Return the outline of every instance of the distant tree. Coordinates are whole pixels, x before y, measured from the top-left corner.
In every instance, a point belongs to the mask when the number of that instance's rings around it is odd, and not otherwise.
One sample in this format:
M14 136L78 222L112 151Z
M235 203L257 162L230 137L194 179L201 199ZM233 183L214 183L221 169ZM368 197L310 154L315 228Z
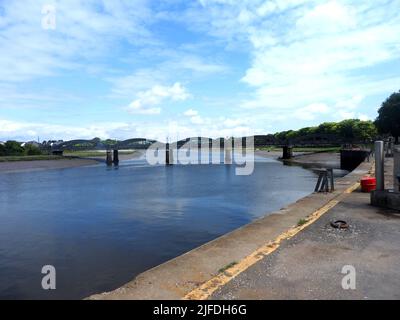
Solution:
M339 134L338 125L337 123L333 122L327 122L320 124L316 129L316 133L321 134L328 134L335 135Z
M294 131L292 130L288 130L290 131L285 131L279 132L274 135L276 139L278 139L280 141L284 141L288 139L288 137L292 135Z
M393 94L382 103L381 107L378 111L378 116L375 121L375 125L377 126L379 133L384 134L391 134L395 139L395 143L397 144L399 143L400 129L400 91Z
M298 136L306 136L314 134L316 131L316 127L304 127L306 128L299 129L298 132Z
M294 131L292 130L279 132L274 134L274 137L280 141L289 141L298 137L301 141L301 138L316 134L324 134L331 135L333 140L336 137L340 137L344 140L348 142L359 141L369 141L374 139L377 134L377 130L373 122L369 121L362 121L358 119L348 119L337 123L333 122L327 122L323 123L316 127L307 127Z
M16 156L23 155L24 153L24 148L22 147L21 146L19 142L15 141L7 141L4 146L6 151L6 155L9 156Z
M107 146L112 146L116 144L117 144L118 141L117 140L107 139L101 142L103 143L103 144Z
M40 149L36 146L35 145L27 144L27 146L26 144L24 148L25 150L25 154L28 155L41 155L42 153Z
M355 119L346 119L348 120L344 120L339 123L338 124L338 129L339 135L345 139L347 141L351 141L355 139L355 134L354 129L356 125L356 122L361 120Z
M295 131L291 130L287 132L286 133L284 137L284 140L288 140L293 139L297 137L298 137L298 131Z
M0 156L6 156L6 149L4 145L0 144Z
M355 139L357 140L366 141L370 141L374 139L377 135L377 129L373 122L371 121L356 121L358 122L354 122L353 130Z

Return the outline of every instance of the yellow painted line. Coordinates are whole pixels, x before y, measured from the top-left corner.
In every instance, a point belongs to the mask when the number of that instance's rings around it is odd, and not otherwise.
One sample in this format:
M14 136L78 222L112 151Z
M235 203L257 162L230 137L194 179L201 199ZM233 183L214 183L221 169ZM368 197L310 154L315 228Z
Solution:
M316 221L324 214L338 204L340 200L335 200L341 196L339 195L337 198L330 201L325 205L307 217L306 222L300 226L293 227L280 235L276 238L255 251L233 266L229 268L193 290L183 297L184 300L204 300L208 298L218 289L230 281L235 277L266 256L278 249L282 241L290 239L302 230ZM350 194L359 187L360 183L356 183L345 190L343 194Z

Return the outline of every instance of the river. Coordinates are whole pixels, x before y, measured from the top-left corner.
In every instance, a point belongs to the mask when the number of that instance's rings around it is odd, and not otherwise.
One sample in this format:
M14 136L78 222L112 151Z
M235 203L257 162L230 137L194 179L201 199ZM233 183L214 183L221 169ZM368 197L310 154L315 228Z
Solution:
M168 260L295 201L312 192L316 182L316 174L298 166L286 166L276 160L257 157L253 174L246 176L236 176L234 166L222 165L202 165L150 166L142 159L121 162L118 168L108 168L103 164L87 167L40 171L0 174L0 299L80 299L95 293L112 290L134 278L137 274ZM53 265L56 269L56 290L44 291L41 286L42 277L41 270L44 265Z

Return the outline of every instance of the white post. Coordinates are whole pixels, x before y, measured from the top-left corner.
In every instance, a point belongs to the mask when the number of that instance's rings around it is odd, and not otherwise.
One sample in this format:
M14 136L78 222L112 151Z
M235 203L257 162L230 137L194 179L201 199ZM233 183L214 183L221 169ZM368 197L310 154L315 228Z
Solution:
M375 144L375 166L376 186L376 190L381 191L385 190L384 177L384 142L382 141L376 141Z

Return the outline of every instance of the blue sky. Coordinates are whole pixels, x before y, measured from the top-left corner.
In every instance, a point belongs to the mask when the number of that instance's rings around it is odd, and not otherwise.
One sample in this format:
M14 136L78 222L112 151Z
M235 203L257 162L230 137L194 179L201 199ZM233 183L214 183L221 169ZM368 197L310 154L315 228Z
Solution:
M400 89L400 0L383 0L369 1L347 0L318 1L308 0L200 0L196 1L96 0L26 0L12 1L0 0L0 140L65 139L101 137L122 139L140 137L160 139L202 135L211 137L235 135L263 134L349 118L374 119L380 104L388 95ZM55 29L44 27L55 16Z

